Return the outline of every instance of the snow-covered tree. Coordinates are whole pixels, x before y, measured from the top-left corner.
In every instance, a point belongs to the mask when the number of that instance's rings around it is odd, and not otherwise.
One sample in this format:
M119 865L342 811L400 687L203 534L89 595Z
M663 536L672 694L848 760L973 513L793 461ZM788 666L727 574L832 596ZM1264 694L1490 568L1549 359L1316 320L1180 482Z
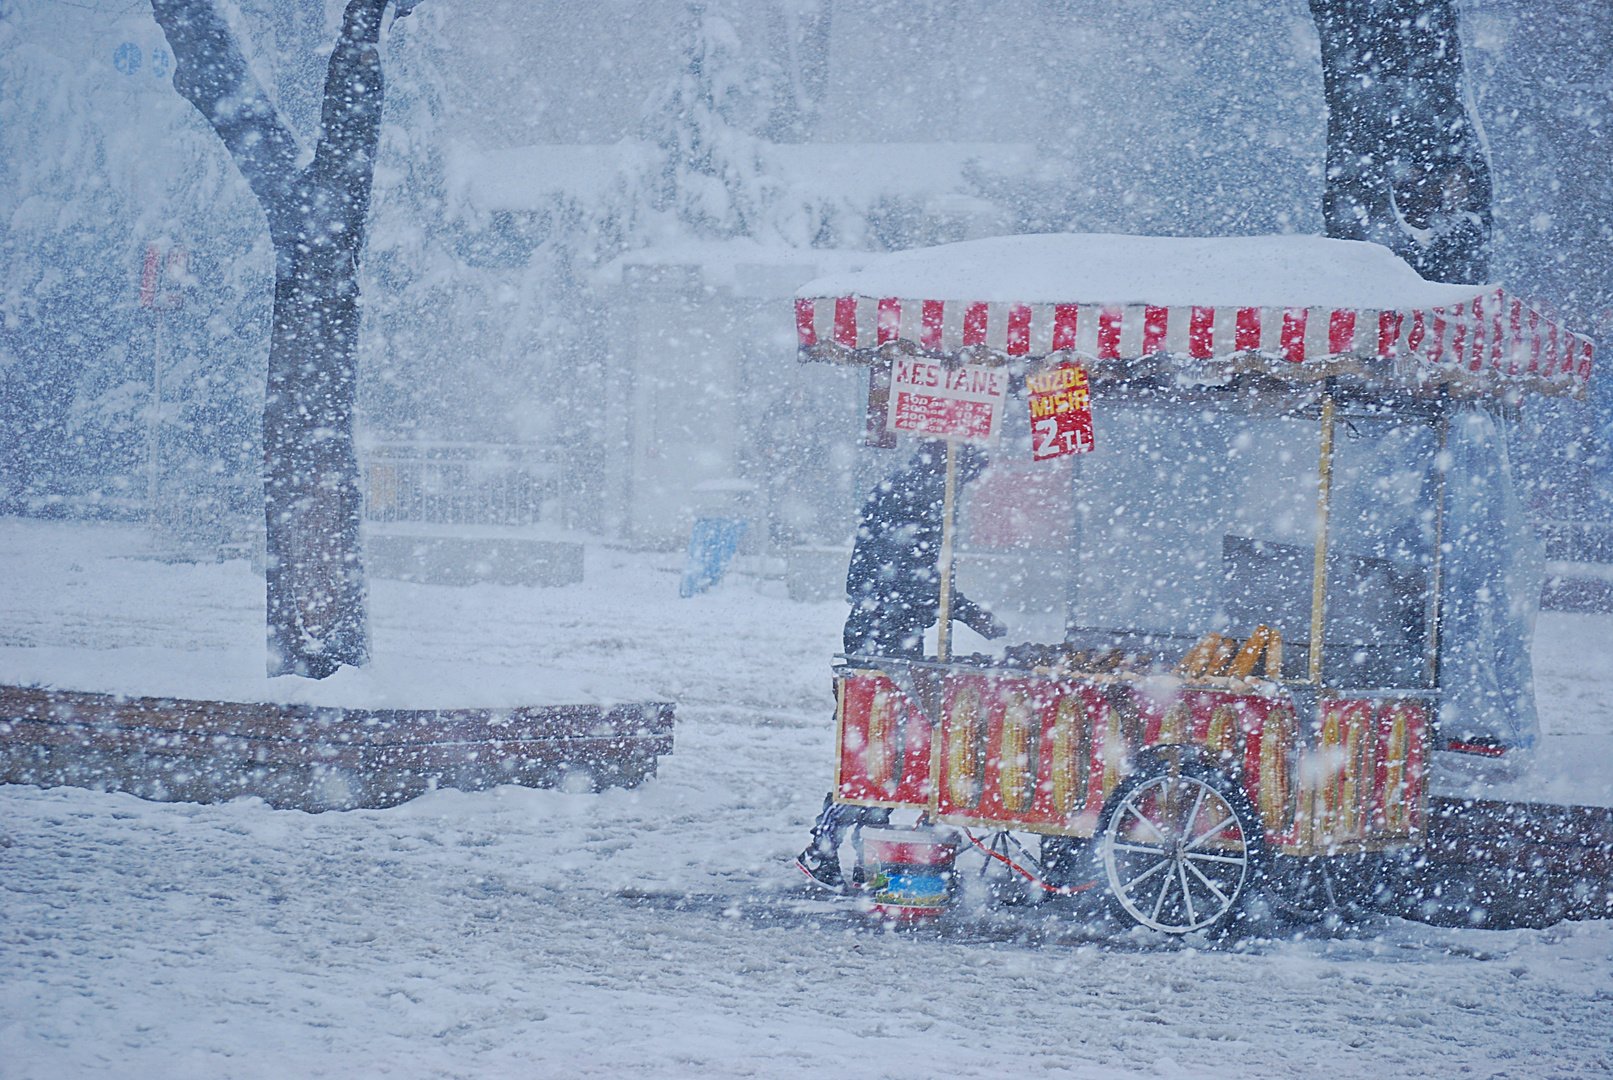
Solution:
M645 137L654 149L644 186L650 207L697 237L720 238L755 234L769 193L769 181L762 163L763 143L751 130L760 96L771 102L772 73L765 64L749 57L733 20L719 4L701 0L686 0L680 35L685 52L679 72L655 93L645 109Z
M762 133L773 143L806 142L813 132L827 91L830 36L833 6L831 0L775 0L767 10L768 46L775 84L766 126Z
M381 115L383 84L378 43L387 0L349 0L329 63L318 135L311 162L301 163L302 146L280 117L211 0L153 0L152 9L175 55L174 88L193 105L224 143L264 210L276 256L275 293L263 426L268 672L324 678L343 664L364 664L369 655L360 533L362 498L353 439L359 309L357 266L364 239ZM397 11L406 12L412 3L397 0Z
M214 137L170 88L171 53L151 19L132 12L111 18L96 9L0 2L0 223L0 510L11 512L150 518L166 533L195 527L219 541L256 493L257 417L261 413L263 352L254 332L267 319L271 262L268 241L242 226L252 198Z

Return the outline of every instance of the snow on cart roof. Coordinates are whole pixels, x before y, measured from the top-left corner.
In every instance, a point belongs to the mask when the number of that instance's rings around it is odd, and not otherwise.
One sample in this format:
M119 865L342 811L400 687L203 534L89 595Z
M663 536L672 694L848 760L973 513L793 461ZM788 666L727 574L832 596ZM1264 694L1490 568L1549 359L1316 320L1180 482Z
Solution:
M1381 245L1298 235L1218 238L1189 238L1095 234L1033 234L992 238L896 252L856 272L824 276L808 284L798 296L860 295L975 299L988 302L1146 304L1166 306L1346 307L1367 308L1429 307L1469 300L1478 287L1424 282L1409 265Z
M1471 393L1539 392L1581 394L1591 371L1592 342L1557 325L1495 285L1456 285L1425 282L1408 264L1379 244L1305 236L1186 238L1085 234L1039 234L991 238L899 252L874 260L863 270L820 277L797 292L797 326L802 359L856 363L910 351L950 357L968 351L976 362L998 363L1068 352L1099 361L1095 377L1128 378L1125 361L1170 359L1199 378L1250 370L1301 383L1348 371L1420 389L1444 383Z

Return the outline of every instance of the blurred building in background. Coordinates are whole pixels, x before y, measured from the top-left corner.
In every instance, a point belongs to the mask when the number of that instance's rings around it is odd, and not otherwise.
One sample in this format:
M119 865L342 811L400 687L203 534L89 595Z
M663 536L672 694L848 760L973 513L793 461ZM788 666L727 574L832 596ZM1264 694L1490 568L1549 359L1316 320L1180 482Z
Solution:
M505 0L479 5L423 4L391 30L385 48L387 108L363 280L366 304L361 379L371 526L498 527L587 533L642 547L677 548L697 515L745 516L752 553L842 547L862 494L893 456L861 445L861 373L796 364L790 296L809 279L888 250L1003 233L1068 229L1181 235L1319 232L1325 121L1317 38L1305 3L1271 0L1105 5L1092 0L659 2L595 0L538 5ZM0 86L11 104L0 120L0 512L147 519L192 548L247 543L258 509L258 434L272 274L263 218L218 143L174 92L162 36L143 8L107 15L53 0L0 0ZM1496 274L1516 292L1552 298L1568 321L1594 334L1613 330L1613 193L1589 180L1609 172L1607 11L1578 5L1476 0L1462 7L1469 79L1496 175ZM1521 419L1518 458L1536 517L1556 524L1613 520L1608 451L1613 396L1530 408ZM241 0L238 27L288 123L307 140L341 3ZM1576 561L1586 529L1557 524L1554 543Z

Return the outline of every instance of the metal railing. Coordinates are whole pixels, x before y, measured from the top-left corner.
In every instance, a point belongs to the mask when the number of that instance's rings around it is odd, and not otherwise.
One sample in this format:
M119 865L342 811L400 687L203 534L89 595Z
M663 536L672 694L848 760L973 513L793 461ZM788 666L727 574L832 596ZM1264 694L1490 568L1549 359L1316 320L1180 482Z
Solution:
M1613 522L1557 520L1536 519L1533 524L1545 545L1547 559L1559 561L1590 563L1613 563Z
M544 519L544 504L559 497L559 468L554 448L515 445L441 442L392 442L366 444L361 455L365 521L435 524L528 525Z

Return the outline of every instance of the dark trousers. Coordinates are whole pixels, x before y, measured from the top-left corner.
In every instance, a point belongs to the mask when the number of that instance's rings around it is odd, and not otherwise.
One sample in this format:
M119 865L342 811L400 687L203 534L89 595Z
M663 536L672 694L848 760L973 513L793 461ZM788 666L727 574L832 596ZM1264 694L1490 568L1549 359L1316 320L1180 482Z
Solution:
M844 627L842 640L847 655L873 655L912 659L923 659L924 635L926 628L935 621L933 614L928 623L919 623L907 612L896 614L877 610L867 611L855 606Z
M834 803L832 793L826 795L823 808L815 822L811 831L813 849L821 856L827 858L835 856L848 830L865 826L881 827L888 824L891 812L889 808L854 806Z

